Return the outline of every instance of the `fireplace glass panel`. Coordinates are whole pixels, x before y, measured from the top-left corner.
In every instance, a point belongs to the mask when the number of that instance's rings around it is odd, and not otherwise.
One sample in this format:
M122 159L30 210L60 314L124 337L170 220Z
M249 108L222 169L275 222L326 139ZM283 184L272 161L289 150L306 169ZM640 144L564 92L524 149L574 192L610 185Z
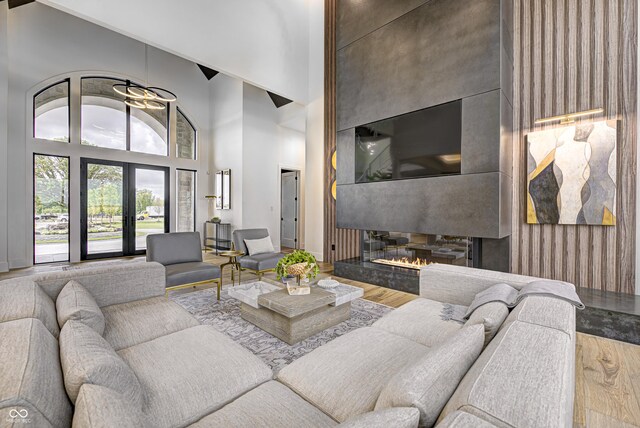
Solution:
M362 244L362 260L386 265L417 269L431 263L452 264L462 266L473 266L472 259L472 238L442 235L400 232L378 231L363 231Z

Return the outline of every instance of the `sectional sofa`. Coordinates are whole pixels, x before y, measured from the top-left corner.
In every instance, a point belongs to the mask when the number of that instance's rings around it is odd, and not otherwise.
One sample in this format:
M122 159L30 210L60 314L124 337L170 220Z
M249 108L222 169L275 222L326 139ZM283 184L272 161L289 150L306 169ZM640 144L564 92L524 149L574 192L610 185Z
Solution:
M36 275L0 282L0 426L73 427L329 427L341 424L346 427L426 426L451 427L498 427L571 426L574 384L575 313L572 305L549 297L529 297L511 312L497 304L487 304L464 324L446 316L453 308L468 307L476 293L500 281L519 288L535 278L435 264L421 271L421 298L391 312L369 327L355 330L316 349L275 374L262 361L213 327L202 325L185 310L165 297L165 271L158 263L135 263Z

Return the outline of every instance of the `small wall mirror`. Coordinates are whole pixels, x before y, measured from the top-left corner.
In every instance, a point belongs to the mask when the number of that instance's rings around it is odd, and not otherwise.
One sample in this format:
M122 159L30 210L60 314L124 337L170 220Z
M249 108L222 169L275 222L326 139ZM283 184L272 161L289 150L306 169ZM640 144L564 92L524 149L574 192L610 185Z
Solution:
M217 196L215 204L216 209L221 209L223 210L230 209L231 190L230 183L230 169L224 169L226 170L217 171L215 174L215 182L216 196Z
M215 209L222 209L222 178L223 176L222 171L219 171L215 173L215 197L216 195L215 204Z

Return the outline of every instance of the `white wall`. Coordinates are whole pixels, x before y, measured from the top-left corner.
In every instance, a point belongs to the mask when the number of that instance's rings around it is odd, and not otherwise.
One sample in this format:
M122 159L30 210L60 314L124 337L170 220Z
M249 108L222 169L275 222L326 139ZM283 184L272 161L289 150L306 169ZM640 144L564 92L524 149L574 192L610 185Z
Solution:
M169 0L109 0L38 0L44 3L189 59L302 103L307 103L307 0L192 0L188 2ZM320 0L310 2L322 4Z
M309 0L308 14L309 42L308 48L309 64L309 90L306 119L306 160L305 164L306 174L305 192L307 196L305 206L305 248L320 261L323 257L324 223L324 161L325 157L324 149L324 2Z
M8 60L9 91L7 99L11 107L6 116L8 125L7 176L14 178L9 185L6 179L1 181L2 187L8 189L8 225L1 224L3 210L0 210L0 244L4 233L8 230L8 261L11 268L30 266L32 259L32 196L31 153L35 151L54 154L70 154L72 174L76 179L71 185L71 216L79 220L79 191L78 174L80 157L94 157L150 164L171 165L172 197L171 213L175 213L174 193L175 167L198 169L197 225L200 231L207 214L205 195L211 192L207 171L209 140L209 83L194 63L153 48L149 48L149 82L172 90L179 96L178 105L198 129L199 161L194 161L108 150L83 145L35 141L28 132L32 118L30 110L33 94L43 82L53 82L52 78L87 72L106 75L130 77L142 82L146 81L144 44L101 27L38 3L32 3L9 11L7 24L8 40ZM79 260L80 221L72 221L71 236L72 261ZM79 117L79 106L71 105L72 115ZM3 149L2 139L0 135L0 155Z
M243 209L242 200L243 178L242 169L243 155L243 81L223 74L219 74L212 79L210 90L211 120L211 133L212 149L210 154L211 174L211 184L215 187L215 171L226 169L231 169L231 193L230 210L218 210L213 212L225 222L231 223L233 228L242 228L242 217ZM216 191L213 186L211 191Z
M8 2L0 2L0 272L8 270L7 221L7 111L8 79L7 34L7 6Z

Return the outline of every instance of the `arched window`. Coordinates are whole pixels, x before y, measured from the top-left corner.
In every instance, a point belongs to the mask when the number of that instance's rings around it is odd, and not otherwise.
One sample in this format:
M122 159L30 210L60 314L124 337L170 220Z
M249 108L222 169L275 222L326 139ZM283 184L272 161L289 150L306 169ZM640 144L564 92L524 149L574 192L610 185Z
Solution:
M69 120L70 110L69 105L70 83L69 79L65 79L46 88L38 92L34 97L34 111L33 134L34 138L55 141L69 142L70 128Z

